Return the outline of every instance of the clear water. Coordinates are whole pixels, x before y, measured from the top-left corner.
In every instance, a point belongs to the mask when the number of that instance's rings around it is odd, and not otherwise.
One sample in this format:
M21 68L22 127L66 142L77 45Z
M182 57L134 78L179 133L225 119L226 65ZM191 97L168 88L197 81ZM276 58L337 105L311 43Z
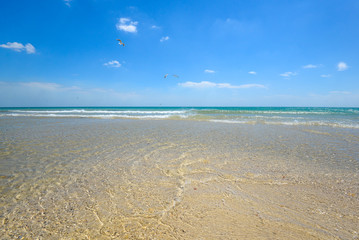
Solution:
M359 133L356 109L275 108L54 108L2 109L0 119L0 239L357 239L359 222Z

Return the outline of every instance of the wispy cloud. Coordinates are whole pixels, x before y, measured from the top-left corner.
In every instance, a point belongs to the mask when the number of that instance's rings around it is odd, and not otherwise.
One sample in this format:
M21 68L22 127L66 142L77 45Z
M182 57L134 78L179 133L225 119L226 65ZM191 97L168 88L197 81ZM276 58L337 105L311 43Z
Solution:
M105 66L117 68L121 67L121 65L117 60L113 60L111 61L110 61L106 63L104 63Z
M279 75L283 77L289 78L298 74L295 72L286 72Z
M137 32L137 28L138 22L136 21L132 21L131 19L127 18L120 18L117 24L116 23L116 28L119 30L132 33L136 33Z
M161 42L166 41L170 39L169 36L165 36L161 38L160 41Z
M45 90L49 92L71 92L69 91L76 92L88 93L93 92L101 92L106 93L113 92L115 91L111 89L95 88L88 89L75 86L64 86L56 83L46 82L17 82L19 83L15 83L14 82L15 86L22 87L20 86L25 87L29 89L32 89Z
M69 7L71 6L70 3L72 0L64 0L65 4Z
M0 106L64 106L62 105L71 106L107 106L121 103L122 104L127 104L136 102L140 97L137 93L131 92L119 92L113 89L97 88L87 88L75 86L67 86L51 82L0 82Z
M206 73L211 73L212 74L216 72L214 70L206 69L203 71Z
M31 44L29 43L25 45L25 49L28 54L32 54L36 52L35 47Z
M32 44L28 43L24 45L22 43L14 42L8 42L5 44L1 44L0 47L10 49L17 52L27 51L25 52L29 54L34 54L36 51L35 47Z
M337 70L340 71L344 71L348 69L349 68L347 64L344 62L339 62L337 66Z
M189 82L179 83L178 85L183 87L192 88L222 88L235 89L254 88L267 88L263 85L259 84L252 84L236 85L232 85L228 83L216 83L207 81L195 82L187 81Z
M151 28L152 29L160 29L160 27L156 25L152 25Z
M22 82L18 84L26 87L33 88L41 89L53 91L54 90L59 90L63 87L60 85L55 83L37 82Z
M252 75L254 75L258 74L254 71L249 71L251 72L247 72Z
M343 95L348 95L352 93L348 91L332 91L328 93L332 94Z
M320 65L317 65L309 64L304 66L301 68L308 69L318 68Z
M322 74L321 77L326 78L328 78L332 76L329 74Z

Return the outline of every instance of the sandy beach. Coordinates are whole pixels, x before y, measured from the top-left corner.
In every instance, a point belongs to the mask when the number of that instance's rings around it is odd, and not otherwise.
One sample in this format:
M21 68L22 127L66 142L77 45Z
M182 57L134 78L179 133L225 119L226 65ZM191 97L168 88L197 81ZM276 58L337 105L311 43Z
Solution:
M99 119L39 118L3 118L0 123L0 239L357 239L359 222L359 130L316 126L297 126L249 124L232 124L196 121Z

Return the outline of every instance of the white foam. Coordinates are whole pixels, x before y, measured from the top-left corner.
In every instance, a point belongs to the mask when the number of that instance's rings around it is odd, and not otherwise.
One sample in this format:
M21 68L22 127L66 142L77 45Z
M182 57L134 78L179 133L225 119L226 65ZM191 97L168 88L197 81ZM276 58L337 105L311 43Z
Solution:
M359 124L339 123L335 122L331 122L311 121L290 121L292 122L286 121L250 121L226 120L208 120L211 122L225 123L232 124L259 124L278 125L299 126L301 125L306 126L325 126L341 128L352 128L359 129Z
M230 120L221 120L215 119L217 120L208 120L211 122L223 123L238 124L248 124L249 122L250 121L246 121Z
M11 113L9 114L0 114L0 116L22 117L37 117L66 118L96 118L111 119L115 118L134 119L164 119L169 118L174 116L176 115L168 115L170 114L164 115L144 115L140 116L136 115L120 114L104 114L100 115L100 114L95 115L83 114L79 115L73 114L43 114L35 114L15 113ZM179 117L185 118L187 116L181 115L183 116L179 115Z
M123 110L112 111L110 110L86 110L80 109L82 110L41 110L37 111L31 110L14 110L11 112L22 113L32 113L36 114L53 113L61 113L59 114L66 113L78 113L97 114L116 114L120 113L131 114L181 114L187 112L185 111L155 111L147 110L149 111Z

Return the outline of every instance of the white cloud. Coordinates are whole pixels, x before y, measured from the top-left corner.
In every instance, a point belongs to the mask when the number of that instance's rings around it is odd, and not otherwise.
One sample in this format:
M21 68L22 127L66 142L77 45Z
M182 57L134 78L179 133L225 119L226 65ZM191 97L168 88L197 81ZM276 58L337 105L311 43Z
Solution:
M216 72L214 70L206 69L203 71L206 73L211 73L211 74Z
M24 45L20 43L14 42L13 43L9 42L6 44L1 44L0 47L5 48L7 48L15 51L20 52L24 49Z
M329 74L322 74L321 77L326 78L328 78L332 76Z
M169 36L164 36L166 37L162 37L160 40L160 42L161 42L169 40Z
M320 66L318 65L309 64L302 67L305 69L308 69L317 68Z
M159 29L160 27L156 25L152 25L151 28L152 29Z
M0 46L1 48L5 48L10 49L17 52L25 51L29 54L32 54L36 52L35 48L32 44L28 43L25 45L21 44L23 43L13 42L8 42L5 44L1 44Z
M254 75L258 74L254 71L247 72L250 74Z
M337 70L340 71L344 71L348 69L348 65L344 62L339 62L337 66Z
M288 78L296 75L298 74L295 72L286 72L279 75L284 77Z
M0 82L0 106L7 106L11 107L18 106L94 106L112 106L118 104L129 104L136 105L136 101L141 98L137 93L131 92L119 92L113 89L89 88L84 88L76 86L65 86L57 83L49 82Z
M196 88L202 88L215 87L216 85L216 83L208 82L209 81L204 81L197 83L199 82L192 82L188 81L184 83L181 83L177 84L183 87Z
M121 64L116 60L112 60L114 61L110 61L106 63L104 63L105 66L117 68L121 67Z
M35 88L47 90L57 90L61 88L61 85L54 83L35 82L21 82L23 83L19 83L23 86L31 88Z
M260 84L252 84L236 85L232 85L228 83L216 83L207 81L197 82L191 82L190 81L183 83L179 83L178 85L183 87L194 88L225 88L234 89L253 88L265 88L265 86Z
M137 32L137 28L138 22L136 21L131 21L131 19L127 18L120 18L117 24L116 23L116 28L119 30L132 33L136 33Z
M332 91L328 93L333 94L347 95L351 94L351 92L345 91Z
M72 0L64 0L65 4L69 7L71 6L70 3Z
M34 89L50 91L59 91L80 90L80 88L76 86L66 87L56 83L40 82L19 82L18 85L21 86L25 87L29 89Z
M32 54L36 52L35 47L31 44L29 43L25 45L26 52L29 54Z

